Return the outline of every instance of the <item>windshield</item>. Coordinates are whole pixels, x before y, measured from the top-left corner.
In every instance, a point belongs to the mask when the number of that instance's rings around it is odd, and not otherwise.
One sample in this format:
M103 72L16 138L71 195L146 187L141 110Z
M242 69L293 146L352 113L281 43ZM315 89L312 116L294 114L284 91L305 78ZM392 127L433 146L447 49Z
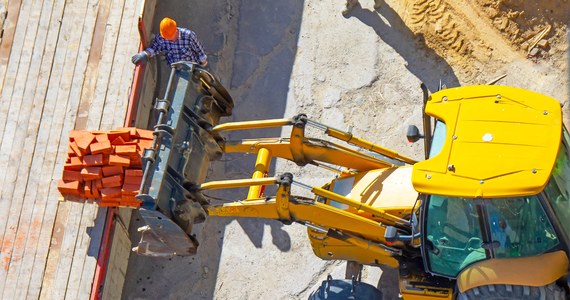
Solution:
M557 159L553 170L551 179L545 189L546 196L553 207L560 223L565 231L566 235L570 240L570 170L569 149L568 147L570 138L565 128L563 132L564 136L564 140L559 151Z
M473 201L465 198L451 198L433 195L428 202L427 220L425 228L426 232L426 247L431 271L446 276L455 277L459 271L469 264L486 258L485 250L481 247L483 239L479 222L479 214L476 206Z
M542 253L551 249L558 244L558 239L549 220L537 196L493 199L474 199L431 195L427 207L425 226L425 248L427 255L428 265L431 272L450 277L456 277L460 271L474 262L493 257L502 258L531 256Z

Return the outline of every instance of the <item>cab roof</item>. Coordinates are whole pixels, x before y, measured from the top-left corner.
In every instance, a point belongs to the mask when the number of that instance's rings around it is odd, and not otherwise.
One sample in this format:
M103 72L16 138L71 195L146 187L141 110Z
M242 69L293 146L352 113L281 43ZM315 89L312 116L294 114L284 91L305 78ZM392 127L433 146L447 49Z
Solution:
M446 123L446 135L444 144L439 154L427 160L414 164L412 178L414 188L421 193L473 198L480 197L492 198L533 195L541 192L550 177L560 145L562 133L562 115L561 104L557 100L534 92L512 87L486 85L484 86L471 86L447 89L434 93L429 98L425 109L425 113Z

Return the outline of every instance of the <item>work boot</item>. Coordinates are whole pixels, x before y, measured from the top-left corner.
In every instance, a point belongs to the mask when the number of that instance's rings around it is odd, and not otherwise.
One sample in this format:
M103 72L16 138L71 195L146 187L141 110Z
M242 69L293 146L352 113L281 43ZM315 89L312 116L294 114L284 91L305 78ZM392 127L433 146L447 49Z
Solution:
M345 7L342 11L342 15L346 17L347 16L351 13L353 9L358 3L358 1L354 1L348 0L345 5Z

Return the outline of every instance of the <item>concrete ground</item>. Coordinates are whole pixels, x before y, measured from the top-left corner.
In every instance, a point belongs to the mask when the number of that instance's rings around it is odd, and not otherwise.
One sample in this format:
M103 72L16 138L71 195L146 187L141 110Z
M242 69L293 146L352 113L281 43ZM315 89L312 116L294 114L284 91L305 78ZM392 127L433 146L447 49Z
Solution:
M160 1L155 20L168 16L178 20L179 25L196 31L209 56L210 69L230 91L236 103L233 116L225 121L290 117L303 111L311 118L340 129L354 128L352 133L421 160L423 151L421 144L407 144L404 132L408 124L421 125L421 81L432 91L437 90L440 80L449 87L465 84L483 83L499 74L508 74L501 84L523 87L540 92L562 100L566 99L565 76L561 69L552 68L550 63L531 63L520 54L507 62L490 59L478 65L484 71L470 76L430 48L403 21L408 1L400 2L389 0L377 12L372 8L373 1L363 1L348 19L339 14L344 1L291 0L181 1ZM331 273L336 279L344 276L344 262L323 261L313 255L304 227L299 225L286 226L277 221L246 219L209 218L197 231L201 245L196 256L167 259L141 257L131 254L123 295L124 299L304 299ZM253 168L254 158L234 155L212 164L209 179L248 178ZM333 178L333 174L313 167L301 169L291 163L277 162L273 168L272 173L292 172L297 181L319 186ZM378 267L367 267L363 272L363 280L381 288L387 299L397 299L396 273L389 269L382 272ZM234 133L229 138L260 136L281 136L281 130L267 130L258 132ZM234 201L245 197L245 191L217 195ZM303 193L294 189L292 193Z

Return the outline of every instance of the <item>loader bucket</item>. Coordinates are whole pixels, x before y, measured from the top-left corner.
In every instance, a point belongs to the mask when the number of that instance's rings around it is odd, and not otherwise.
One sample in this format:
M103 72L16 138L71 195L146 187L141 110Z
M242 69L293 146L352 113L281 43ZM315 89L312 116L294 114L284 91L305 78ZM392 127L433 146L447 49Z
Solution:
M187 183L199 184L204 182L210 161L221 157L222 151L216 140L207 130L217 125L221 116L227 116L233 107L233 101L226 90L213 75L195 65L181 62L173 65L164 98L156 101L154 108L158 113L157 121L154 130L153 147L143 150L143 176L140 191L136 198L143 202L139 211L143 224L139 229L142 234L138 247L133 248L139 254L155 256L191 255L196 253L197 242L190 236L193 223L202 222L205 218L205 212L201 205L207 205L206 201L197 202L184 187Z
M137 247L132 249L139 254L143 255L161 257L170 257L175 255L186 256L195 254L197 249L198 244L193 238L189 236L175 223L167 218L161 213L155 210L148 210L143 208L138 211L142 220L145 225L138 228L141 233L141 239Z

